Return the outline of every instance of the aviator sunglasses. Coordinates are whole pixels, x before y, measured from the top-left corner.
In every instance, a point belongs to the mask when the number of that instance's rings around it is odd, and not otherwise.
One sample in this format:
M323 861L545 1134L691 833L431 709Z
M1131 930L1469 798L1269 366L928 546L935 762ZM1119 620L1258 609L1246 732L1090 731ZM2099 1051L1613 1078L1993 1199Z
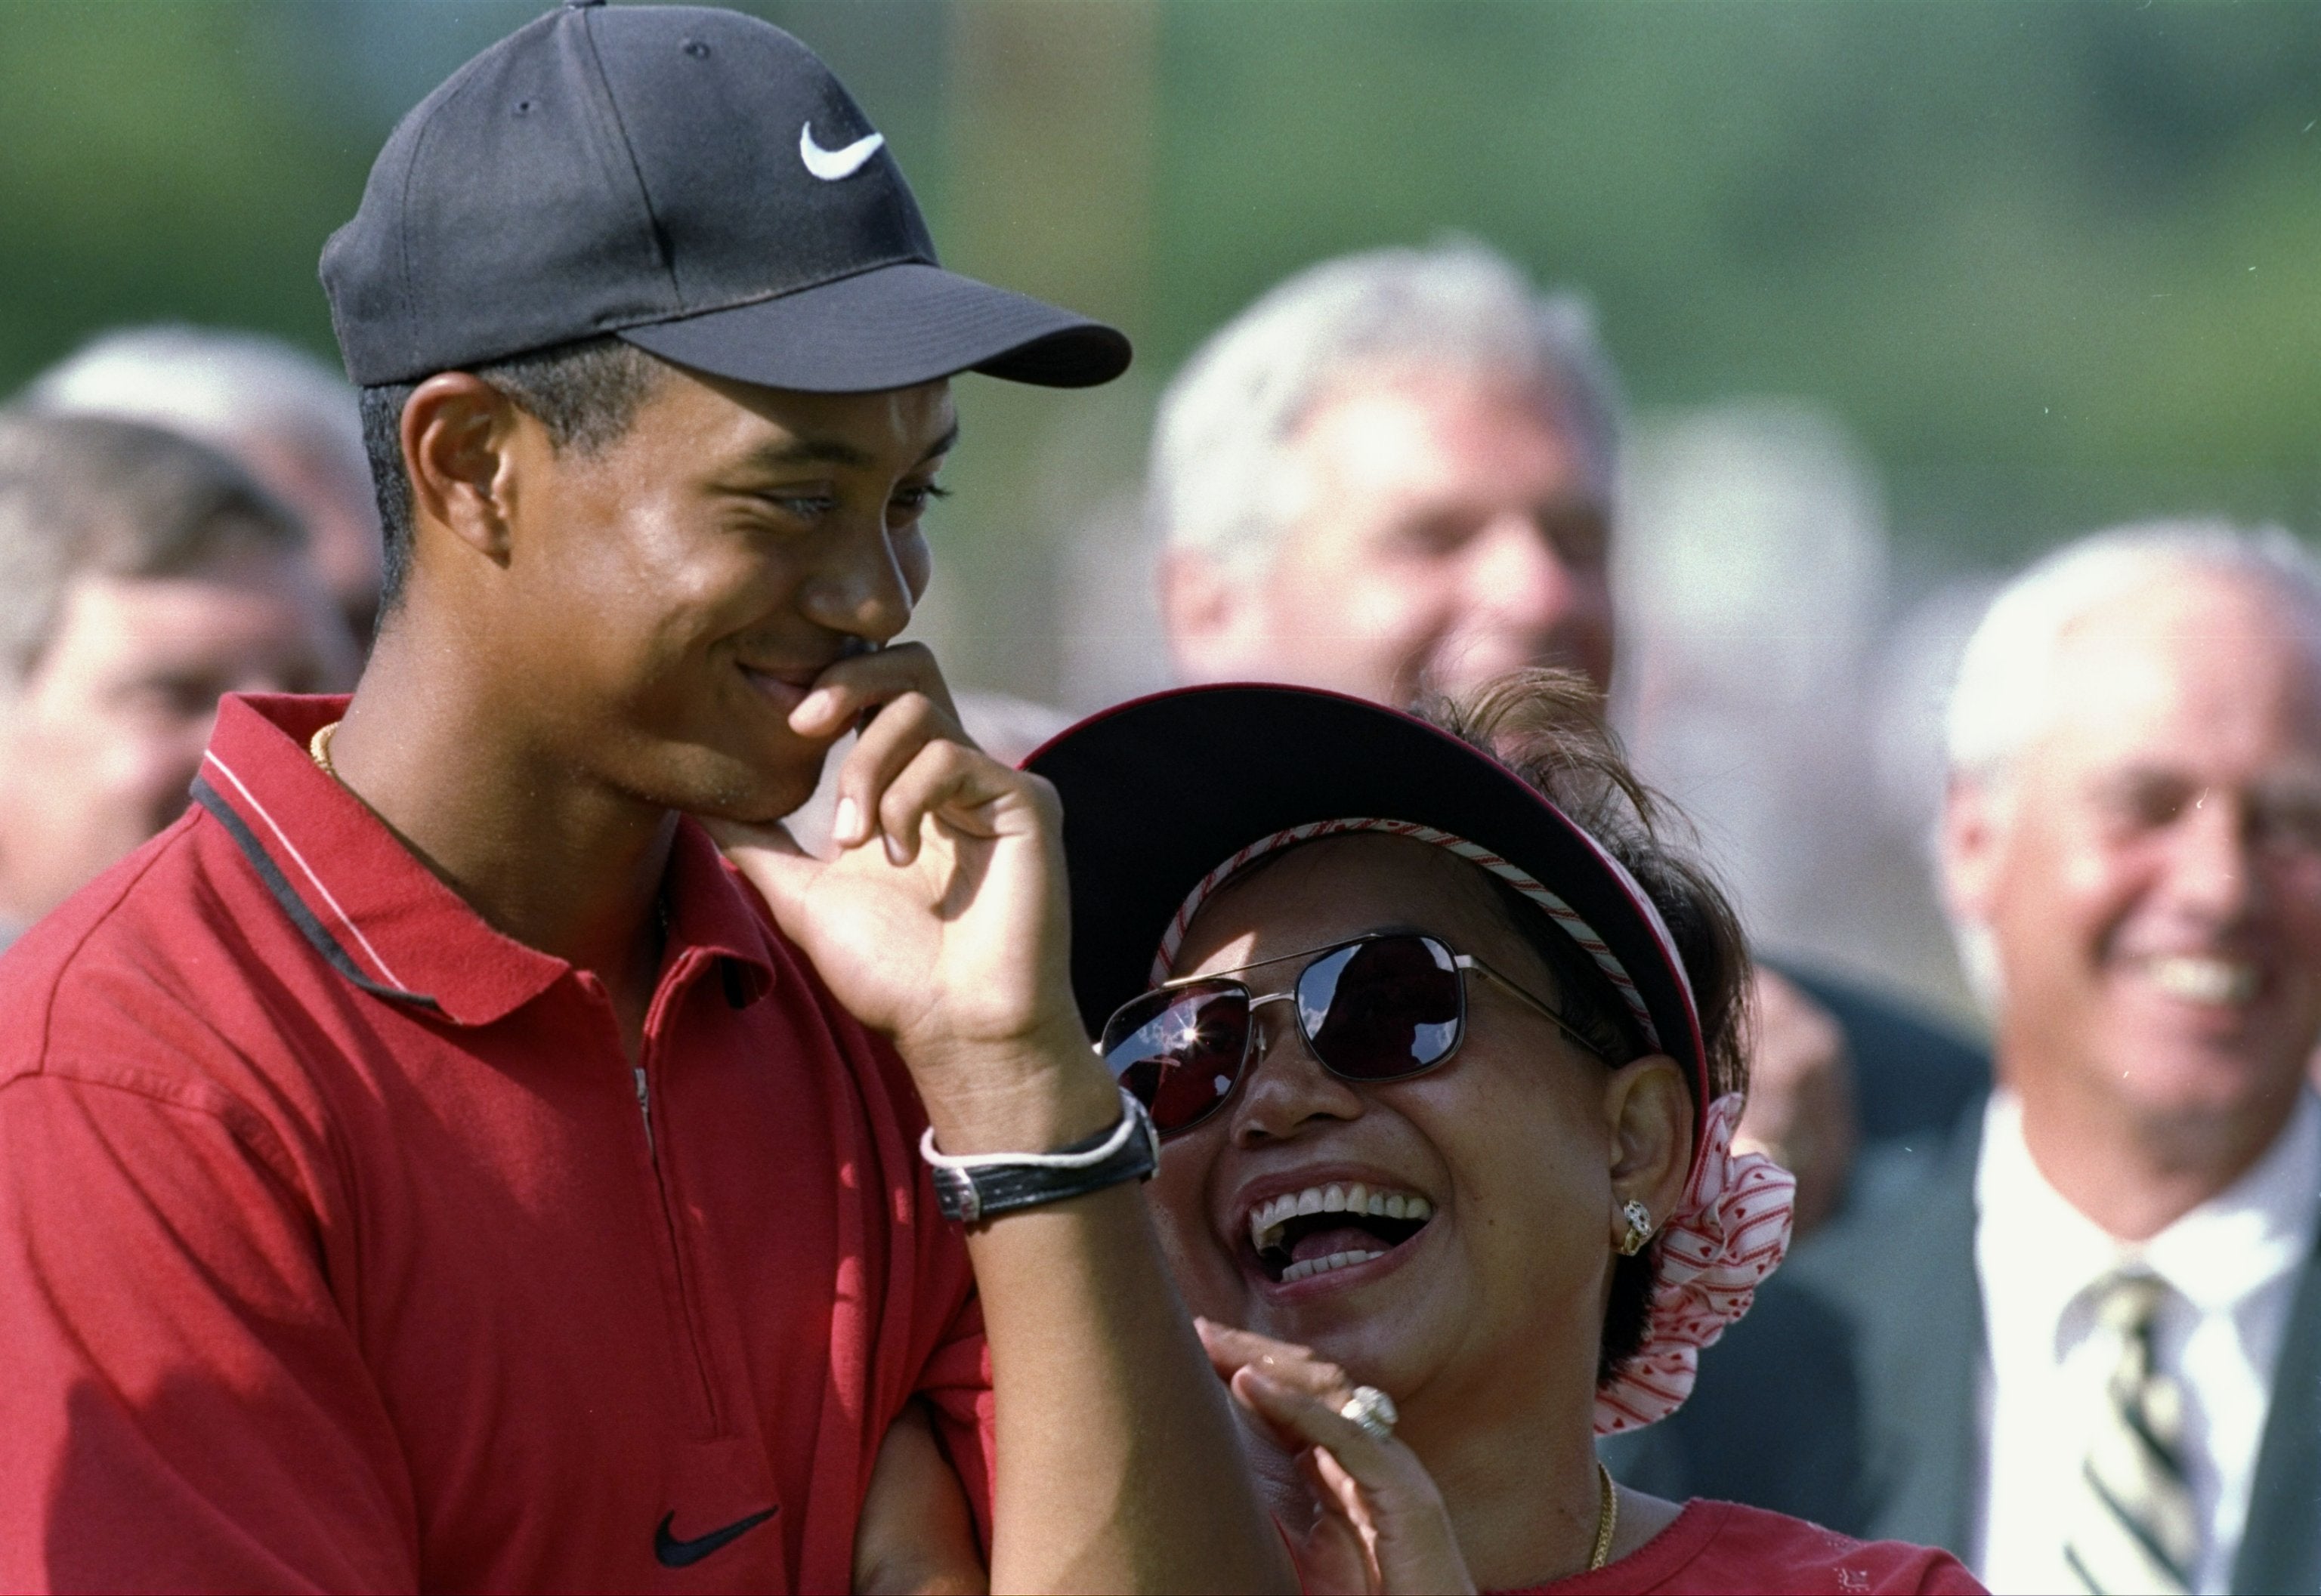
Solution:
M1546 1019L1589 1056L1603 1059L1604 1052L1546 1002L1477 959L1425 933L1379 933L1163 984L1121 1006L1106 1024L1097 1049L1115 1080L1142 1101L1163 1135L1189 1129L1220 1109L1242 1077L1259 1044L1254 1011L1267 1003L1292 1001L1298 1031L1312 1054L1332 1075L1352 1084L1378 1084L1408 1079L1440 1066L1455 1054L1463 1038L1466 1018L1465 973L1489 978ZM1234 975L1298 959L1308 959L1288 990L1258 996Z

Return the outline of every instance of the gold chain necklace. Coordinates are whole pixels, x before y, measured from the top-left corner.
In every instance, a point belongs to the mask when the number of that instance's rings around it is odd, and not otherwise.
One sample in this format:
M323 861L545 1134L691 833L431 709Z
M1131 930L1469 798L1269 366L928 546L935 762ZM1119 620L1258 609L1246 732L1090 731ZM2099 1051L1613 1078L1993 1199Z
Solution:
M320 727L310 740L308 751L314 764L324 773L335 780L339 779L330 755L331 741L341 722L334 721Z
M1607 1563L1615 1537L1617 1519L1617 1499L1615 1484L1606 1466L1599 1459L1597 1465L1600 1491L1600 1505L1596 1536L1588 1569L1589 1573L1603 1568Z

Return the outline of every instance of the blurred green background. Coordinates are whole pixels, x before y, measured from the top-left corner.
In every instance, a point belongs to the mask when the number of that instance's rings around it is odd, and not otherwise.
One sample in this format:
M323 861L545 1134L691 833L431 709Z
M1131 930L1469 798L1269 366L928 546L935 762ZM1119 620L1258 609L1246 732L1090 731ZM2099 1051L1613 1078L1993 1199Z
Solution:
M1807 399L1852 429L1883 475L1898 553L1931 572L1995 563L2121 516L2202 509L2312 530L2320 517L2321 10L2310 3L2111 5L2062 0L813 0L748 6L802 34L845 76L921 190L949 263L1118 319L1140 343L1139 374L1097 398L969 385L934 622L962 679L1042 698L1068 698L1056 603L1076 530L1132 490L1156 386L1205 332L1285 272L1328 252L1461 230L1594 296L1634 401L1646 410L1753 394ZM406 0L0 0L0 391L110 323L164 317L253 326L331 349L314 263L394 119L461 60L539 7Z

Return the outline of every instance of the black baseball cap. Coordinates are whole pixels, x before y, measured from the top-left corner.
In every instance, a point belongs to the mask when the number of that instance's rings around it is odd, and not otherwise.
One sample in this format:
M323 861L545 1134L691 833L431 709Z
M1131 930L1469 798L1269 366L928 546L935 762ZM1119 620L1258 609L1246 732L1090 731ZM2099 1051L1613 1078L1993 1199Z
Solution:
M1071 971L1077 1003L1087 1031L1096 1036L1114 1011L1151 987L1156 954L1180 923L1191 893L1246 848L1280 833L1357 818L1397 821L1464 840L1543 885L1567 911L1555 918L1599 966L1616 966L1653 1046L1679 1060L1703 1107L1710 1102L1707 1055L1682 957L1658 910L1625 866L1544 796L1486 753L1411 715L1333 692L1274 685L1233 684L1180 688L1100 712L1060 733L1023 765L1055 785L1061 800L1072 931Z
M920 212L886 143L826 65L782 29L728 10L571 0L481 52L400 121L372 168L358 213L325 246L320 268L350 378L361 386L405 382L588 336L614 334L661 357L723 377L810 392L860 392L909 386L967 370L1053 386L1095 385L1126 369L1131 347L1116 329L942 269Z

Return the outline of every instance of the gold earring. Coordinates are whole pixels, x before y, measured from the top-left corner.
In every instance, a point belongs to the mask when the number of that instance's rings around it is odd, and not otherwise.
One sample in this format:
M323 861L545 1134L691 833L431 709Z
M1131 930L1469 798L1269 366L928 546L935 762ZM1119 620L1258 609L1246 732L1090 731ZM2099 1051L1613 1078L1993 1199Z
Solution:
M1631 1199L1623 1203L1621 1211L1626 1221L1627 1229L1617 1248L1623 1256L1632 1256L1641 1252L1651 1241L1653 1232L1653 1220L1649 1209L1640 1202Z

